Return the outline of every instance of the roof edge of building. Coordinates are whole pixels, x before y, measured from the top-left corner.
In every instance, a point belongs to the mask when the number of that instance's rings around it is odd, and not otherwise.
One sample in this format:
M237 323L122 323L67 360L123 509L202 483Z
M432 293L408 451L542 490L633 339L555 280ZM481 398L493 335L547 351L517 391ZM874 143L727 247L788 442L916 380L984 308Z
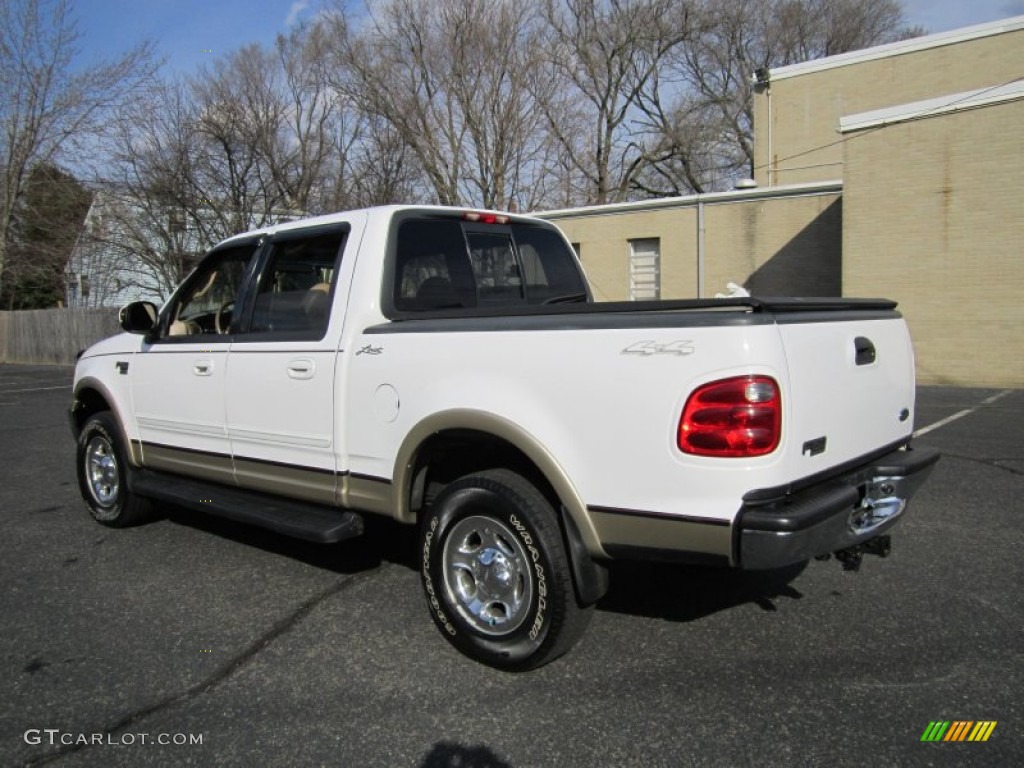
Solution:
M557 219L578 216L625 213L695 206L701 203L708 204L717 204L775 198L794 197L842 192L843 184L841 180L826 181L733 190L630 202L595 205L572 208L533 212L529 215L544 219Z
M864 62L960 43L966 41L1012 32L1024 29L1024 15L946 31L812 60L770 69L770 80L774 81Z
M1016 100L1024 99L1024 79L1000 85L948 95L840 117L839 133L848 133L871 128L934 117Z

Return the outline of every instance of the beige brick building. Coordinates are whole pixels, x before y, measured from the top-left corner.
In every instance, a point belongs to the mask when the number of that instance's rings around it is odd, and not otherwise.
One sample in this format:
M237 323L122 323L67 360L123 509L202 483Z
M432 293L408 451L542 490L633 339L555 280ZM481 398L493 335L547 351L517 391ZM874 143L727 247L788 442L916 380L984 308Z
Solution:
M549 212L538 214L557 223L577 249L598 300L661 299L704 297L726 292L728 283L746 284L751 291L765 295L841 296L841 263L838 255L841 236L841 185L835 181L773 188L748 190Z
M921 383L1024 387L1024 305L1020 300L1024 280L1024 16L775 69L754 97L757 180L767 186L843 178L842 283L844 296L887 296L899 301L914 338Z
M845 181L843 236L843 286L848 295L887 295L899 301L914 338L920 380L926 383L1024 387L1024 141L1024 84L1023 80L1008 88L960 96L956 105L910 104L886 112L848 117L843 120Z
M1024 301L1024 60L1024 17L1019 17L771 70L755 97L755 152L759 189L548 213L577 246L599 299L711 297L730 281L743 284L755 294L881 296L898 300L914 337L920 383L1024 388Z
M880 46L770 70L769 81L756 89L753 108L755 132L755 180L762 186L846 178L843 160L845 142L838 132L840 119L845 116L1004 84L1024 77L1024 16Z

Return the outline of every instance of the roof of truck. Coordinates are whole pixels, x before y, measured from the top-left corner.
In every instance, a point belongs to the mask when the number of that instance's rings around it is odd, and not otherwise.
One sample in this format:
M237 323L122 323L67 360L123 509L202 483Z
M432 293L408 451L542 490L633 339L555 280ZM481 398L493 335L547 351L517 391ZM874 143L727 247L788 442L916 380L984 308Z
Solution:
M221 245L251 238L260 235L270 235L294 229L300 229L320 225L328 225L346 221L358 215L364 215L369 218L385 217L389 218L398 212L412 210L433 213L489 214L508 218L517 221L541 221L534 217L517 213L465 206L448 206L404 204L379 206L356 209L300 219L274 225L259 228L235 235L222 241Z

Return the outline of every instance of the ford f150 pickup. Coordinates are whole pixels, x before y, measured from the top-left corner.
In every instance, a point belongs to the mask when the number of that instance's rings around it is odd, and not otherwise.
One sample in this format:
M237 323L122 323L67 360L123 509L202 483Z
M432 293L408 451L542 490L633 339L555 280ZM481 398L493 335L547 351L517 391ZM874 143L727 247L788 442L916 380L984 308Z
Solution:
M648 302L594 303L576 254L554 225L525 215L394 205L321 217L238 235L214 247L160 309L146 301L127 305L119 315L123 333L89 347L77 362L71 411L81 492L95 520L114 527L140 523L156 501L188 507L326 544L360 535L366 515L382 515L419 528L416 559L429 611L444 637L467 655L503 669L529 669L555 658L574 645L607 587L607 562L617 558L651 558L768 570L837 552L849 562L880 548L939 455L912 447L915 383L910 339L895 303L886 300L741 298Z

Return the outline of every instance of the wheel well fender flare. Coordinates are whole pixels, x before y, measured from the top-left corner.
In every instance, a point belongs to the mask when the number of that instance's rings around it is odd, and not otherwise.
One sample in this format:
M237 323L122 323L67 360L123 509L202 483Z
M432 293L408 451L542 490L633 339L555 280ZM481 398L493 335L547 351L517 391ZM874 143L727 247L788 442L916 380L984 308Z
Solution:
M94 377L88 376L78 381L74 387L70 417L72 424L72 428L76 438L88 416L101 410L110 410L119 430L130 463L135 466L141 465L141 457L138 446L129 438L126 428L126 423L117 399L106 385L100 380ZM106 407L105 409L91 408L79 418L78 412L93 396L100 399Z
M420 449L431 437L447 430L471 430L504 441L524 455L551 486L561 504L560 516L581 602L588 603L596 602L607 588L607 575L603 566L593 562L593 558L605 559L607 555L603 550L585 503L564 468L537 438L517 423L493 413L471 409L452 409L433 414L420 421L408 432L397 453L393 474L393 509L398 520L408 523L415 523L416 516L409 503Z

